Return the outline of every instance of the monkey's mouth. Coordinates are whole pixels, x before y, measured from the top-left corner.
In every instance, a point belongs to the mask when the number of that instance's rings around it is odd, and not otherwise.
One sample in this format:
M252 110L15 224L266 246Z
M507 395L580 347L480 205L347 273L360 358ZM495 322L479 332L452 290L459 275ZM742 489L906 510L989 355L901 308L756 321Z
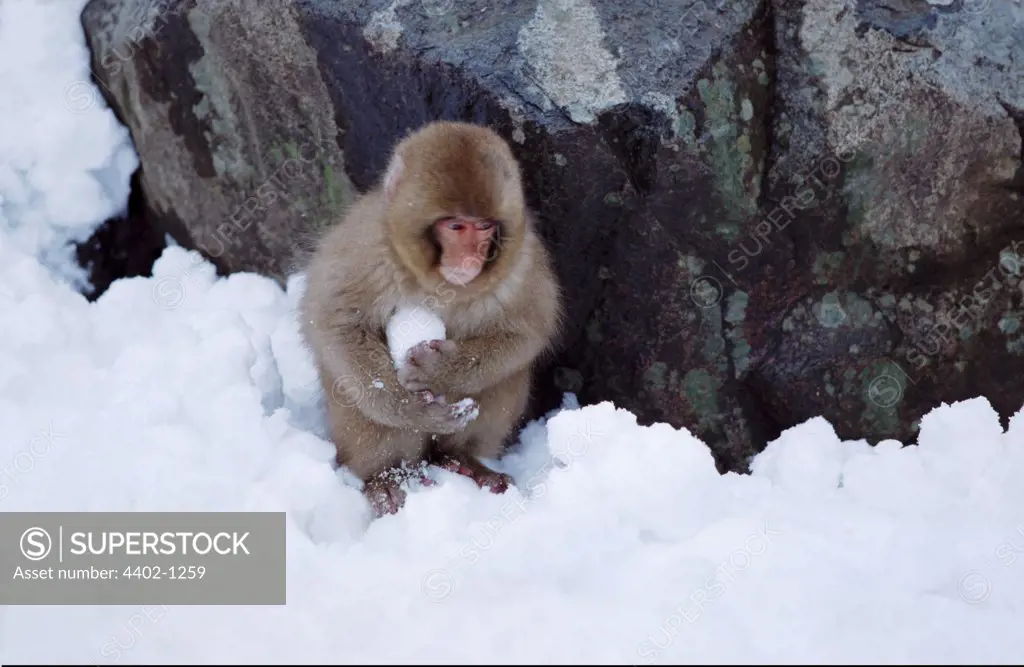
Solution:
M448 282L458 286L466 286L476 278L480 273L482 269L482 262L467 262L457 267L446 267L442 266L440 272L443 278Z

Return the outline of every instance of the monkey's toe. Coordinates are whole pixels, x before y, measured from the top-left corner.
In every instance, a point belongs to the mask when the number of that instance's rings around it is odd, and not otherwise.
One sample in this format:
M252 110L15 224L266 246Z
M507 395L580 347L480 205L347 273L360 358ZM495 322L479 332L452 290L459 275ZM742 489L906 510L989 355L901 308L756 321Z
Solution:
M481 488L486 488L492 492L497 494L501 494L507 491L509 487L514 485L514 481L509 475L502 473L493 473L479 476L475 480Z
M396 514L404 504L406 493L395 483L369 484L364 492L376 519L388 514Z
M514 486L514 481L510 475L494 471L479 463L470 459L445 456L435 463L445 469L469 478L475 482L480 488L485 488L496 494L504 493L510 486Z

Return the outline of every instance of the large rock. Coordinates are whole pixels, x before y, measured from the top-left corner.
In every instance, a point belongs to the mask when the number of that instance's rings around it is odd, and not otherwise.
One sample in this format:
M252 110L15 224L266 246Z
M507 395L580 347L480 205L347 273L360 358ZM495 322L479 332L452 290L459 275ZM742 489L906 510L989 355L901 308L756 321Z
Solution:
M405 132L435 118L487 123L508 138L525 167L529 201L539 213L567 298L570 322L559 357L541 374L535 411L551 408L566 389L585 402L610 399L641 417L688 427L712 445L721 467L735 469L782 428L823 413L843 437L910 438L920 415L939 403L985 393L1005 415L1024 404L1024 320L1018 274L1024 273L1024 181L1020 130L1024 105L1024 22L1020 6L1006 0L962 0L934 6L922 0L695 1L523 0L92 0L83 15L98 78L132 134L142 162L141 181L152 224L205 251L224 271L253 270L280 278L295 269L308 240L381 173L390 148Z
M923 0L861 2L775 0L778 90L773 116L773 145L762 212L779 221L767 234L745 238L726 266L742 285L761 285L759 301L788 294L791 300L746 319L745 332L768 336L748 383L763 396L776 422L790 424L825 413L843 435L911 437L923 412L936 404L985 394L1004 415L1020 409L1024 400L1020 280L1024 272L1024 179L1021 136L1024 105L1024 9L1017 3L994 0L960 0L933 5ZM770 268L790 260L797 268L768 281ZM789 217L793 198L806 200Z

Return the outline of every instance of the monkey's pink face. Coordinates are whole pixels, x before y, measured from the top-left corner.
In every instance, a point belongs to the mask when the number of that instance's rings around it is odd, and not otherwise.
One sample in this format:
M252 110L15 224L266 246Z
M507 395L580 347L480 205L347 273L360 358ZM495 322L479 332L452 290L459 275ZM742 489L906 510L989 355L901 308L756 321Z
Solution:
M480 274L487 260L498 229L498 224L492 221L460 216L443 218L434 223L435 236L441 248L439 271L443 278L450 283L461 286L468 285Z

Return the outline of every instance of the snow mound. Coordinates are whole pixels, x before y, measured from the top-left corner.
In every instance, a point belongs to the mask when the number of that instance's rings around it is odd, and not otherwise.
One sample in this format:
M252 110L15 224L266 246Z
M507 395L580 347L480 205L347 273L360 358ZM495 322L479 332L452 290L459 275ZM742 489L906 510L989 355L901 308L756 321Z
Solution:
M219 279L197 253L170 246L154 266L154 277L118 281L93 305L14 248L0 249L0 506L5 511L44 510L267 510L288 512L288 604L283 607L8 607L0 618L0 660L7 662L485 662L881 662L908 661L1004 662L1022 654L1024 529L1024 412L1004 432L985 398L940 407L923 420L918 444L842 442L823 418L787 430L752 462L750 475L718 474L708 447L683 428L638 425L635 416L608 403L581 407L568 395L563 409L526 427L515 450L493 466L514 476L517 487L500 496L479 489L465 478L435 469L438 486L414 489L400 514L373 521L358 484L345 469L333 469L333 448L323 434L321 389L295 320L301 277L282 290L270 280L245 273Z
M60 278L80 287L88 286L87 273L73 262L73 242L85 241L99 224L125 212L131 175L139 163L127 132L106 105L99 89L90 81L89 54L78 16L88 0L8 0L0 3L0 245L12 246L39 259Z

